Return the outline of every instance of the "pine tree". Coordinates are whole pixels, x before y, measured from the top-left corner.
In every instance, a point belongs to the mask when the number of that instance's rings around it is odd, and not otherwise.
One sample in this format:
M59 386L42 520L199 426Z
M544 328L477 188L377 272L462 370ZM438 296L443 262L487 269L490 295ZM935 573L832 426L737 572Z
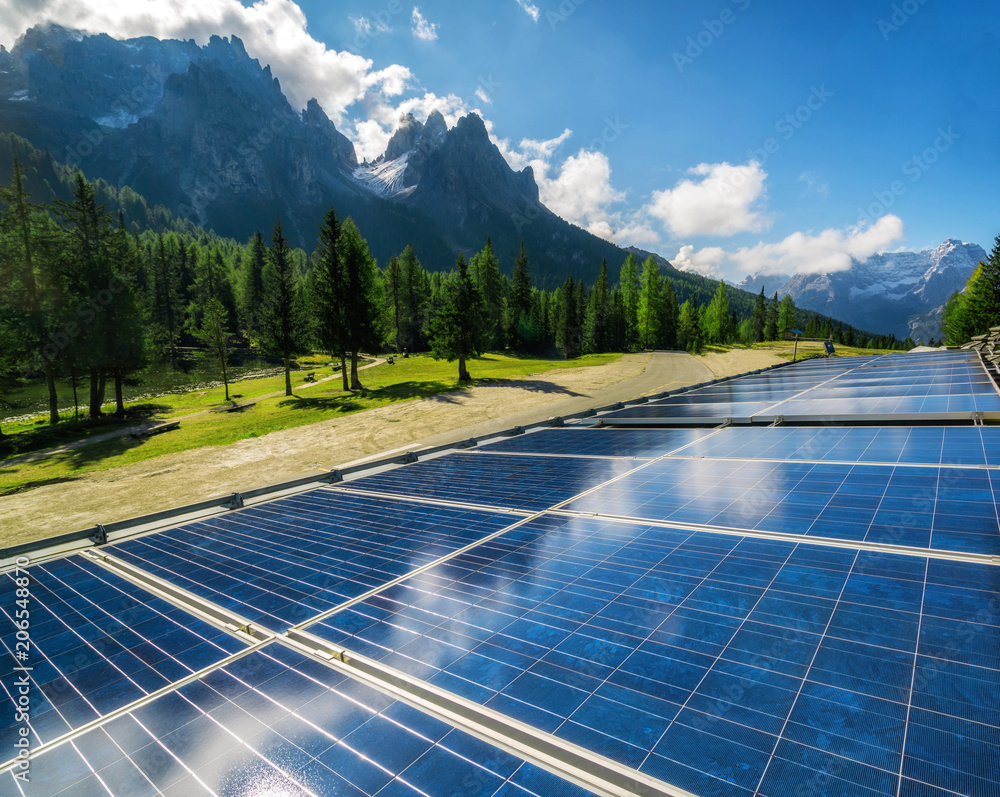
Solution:
M401 279L405 289L405 300L402 305L403 327L402 344L405 350L411 352L425 349L424 327L426 323L429 298L429 287L426 274L413 249L412 245L408 244L400 256Z
M778 332L779 338L787 330L793 328L795 324L795 306L791 294L786 294L782 299L779 308Z
M590 353L598 353L608 351L608 342L609 336L608 325L611 297L608 282L606 260L602 260L601 270L592 290L586 314L584 337L584 351Z
M267 250L261 231L257 229L250 241L248 248L245 252L240 274L239 297L239 315L241 328L250 342L257 334L260 324L260 310L264 295L264 285L263 276L266 262Z
M725 283L720 281L717 291L712 300L705 310L705 329L706 339L710 342L725 344L729 339L730 311L727 291ZM756 335L756 327L757 319L755 313L754 322L754 330Z
M995 245L987 259L979 264L968 284L964 300L961 304L964 325L969 333L961 343L965 343L972 336L986 333L990 327L1000 324L1000 234L995 238Z
M202 324L199 330L199 338L208 347L211 354L219 364L224 382L225 400L229 401L227 365L229 353L228 313L222 302L217 298L211 298L204 307L202 317Z
M643 349L648 349L657 345L659 338L661 317L662 313L661 306L662 301L659 268L655 260L650 256L644 261L640 278L641 289L638 307L638 321L639 341Z
M519 350L525 350L536 343L539 336L538 331L531 319L531 306L532 292L528 261L523 240L521 240L519 251L514 267L511 288L511 295L509 308L510 324L509 340L512 346Z
M362 350L375 350L380 346L383 338L381 282L379 278L377 265L369 250L368 245L352 219L348 217L342 224L338 247L343 268L345 291L345 328L347 348L351 356L351 390L362 390L363 386L358 377L358 359Z
M766 315L767 317L766 304L763 285L760 292L757 297L754 304L752 317L754 342L759 342L765 340Z
M458 268L457 276L445 284L442 290L443 305L432 321L432 352L434 357L450 361L459 360L459 381L471 381L467 366L467 360L482 353L487 345L486 328L486 312L480 295L469 274L464 256L460 254L456 264Z
M679 307L676 294L669 278L664 279L662 306L661 338L663 345L666 349L673 349L677 347L677 334Z
M298 275L293 265L290 250L280 219L277 219L272 234L272 246L268 249L264 277L265 289L261 323L262 342L269 353L282 358L285 376L285 396L292 396L290 371L292 358L305 350L305 330L302 298Z
M397 257L393 255L389 260L384 276L385 294L392 322L395 351L398 355L400 349L401 325L405 310L401 313L401 308L404 298L403 272Z
M12 266L10 276L23 287L26 312L22 331L27 349L37 351L47 386L50 424L55 425L59 422L57 389L55 379L56 368L55 357L46 355L49 335L53 331L55 310L51 302L43 299L43 286L39 286L39 276L36 272L40 264L36 256L36 236L34 216L40 209L32 203L24 184L24 175L19 159L14 157L11 185L0 187L0 205L4 206L0 219L0 228L8 234L7 255Z
M471 259L470 266L471 276L483 301L486 314L486 333L489 340L488 349L492 350L502 348L504 344L502 319L504 318L506 301L503 277L499 269L499 262L494 252L491 238L488 237L484 248Z
M579 320L577 313L577 291L576 284L572 276L566 279L559 293L559 319L556 338L556 344L566 358L571 359L577 357L580 351Z
M348 345L346 330L346 305L349 300L342 261L338 248L341 231L341 226L334 209L330 208L325 213L319 229L317 245L313 255L314 266L309 275L309 310L312 316L314 335L320 346L328 352L332 358L339 359L343 390L349 390L348 374L346 364Z
M778 340L778 331L779 303L777 291L776 290L773 297L768 307L767 317L764 335L764 339L770 341Z
M700 319L696 299L692 297L682 304L679 312L677 337L679 349L695 352L700 351Z
M638 316L639 294L638 268L634 255L630 252L621 269L619 283L622 299L623 325L623 348L628 351L633 349L639 344L639 321Z

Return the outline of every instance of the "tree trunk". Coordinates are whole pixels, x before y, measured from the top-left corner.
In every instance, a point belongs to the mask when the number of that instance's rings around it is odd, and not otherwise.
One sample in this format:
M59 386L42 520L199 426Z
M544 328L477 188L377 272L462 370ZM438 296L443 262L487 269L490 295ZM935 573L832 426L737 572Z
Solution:
M228 379L227 374L226 363L224 358L219 358L221 359L225 393L225 400L230 402L230 398L228 390Z
M355 351L351 353L351 390L362 390L363 386L360 382L358 375L358 353Z
M342 381L342 388L345 392L350 390L350 388L346 363L346 356L342 353L340 357Z
M102 371L99 375L97 403L99 415L105 402L106 390L106 374Z
M47 360L45 367L45 376L48 389L49 409L49 423L54 426L59 422L58 401L54 371L51 361Z
M289 397L293 395L290 373L290 357L284 357L285 381L285 395Z
M91 370L90 377L89 415L91 419L96 419L100 417L101 413L101 400L99 390L99 373L95 370Z
M71 384L73 392L74 408L74 419L79 420L79 409L78 386L78 377L74 367L71 371Z
M115 417L120 419L125 417L125 410L123 400L123 389L122 378L120 372L116 371L114 375L116 407Z
M459 381L471 381L471 377L467 369L466 360L465 356L459 356Z

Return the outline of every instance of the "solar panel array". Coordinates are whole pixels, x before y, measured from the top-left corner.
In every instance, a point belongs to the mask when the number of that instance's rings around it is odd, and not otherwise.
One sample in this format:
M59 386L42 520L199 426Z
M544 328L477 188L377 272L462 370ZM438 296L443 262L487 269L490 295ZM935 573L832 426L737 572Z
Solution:
M0 576L5 656L20 668L1 682L7 702L0 793L26 795L396 795L464 796L689 795L728 797L827 795L996 796L1000 777L1000 428L952 411L954 398L988 414L1000 395L966 352L806 362L601 416L604 426L545 429L420 461L22 567ZM736 405L775 408L795 426L707 425ZM923 423L879 424L884 401L924 401ZM30 609L30 648L18 647L18 608ZM806 420L832 401L838 425ZM769 420L773 409L754 409L742 418Z
M646 425L657 422L705 424L728 421L740 423L783 421L816 422L847 421L960 421L972 418L1000 419L1000 397L976 352L893 354L878 357L821 359L699 389L609 414L605 421L619 425Z

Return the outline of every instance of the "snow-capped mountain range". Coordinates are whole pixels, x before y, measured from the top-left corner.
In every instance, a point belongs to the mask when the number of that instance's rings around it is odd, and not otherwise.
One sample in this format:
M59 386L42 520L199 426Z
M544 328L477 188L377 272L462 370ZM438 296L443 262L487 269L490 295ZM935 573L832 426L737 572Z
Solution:
M740 282L738 287L758 294L763 286L766 296L790 294L797 305L845 320L858 328L882 330L901 339L911 337L918 342L941 337L940 314L944 304L953 292L962 289L972 272L988 256L980 245L948 239L935 248L918 251L905 251L875 254L863 261L854 260L849 270L825 274L754 274Z

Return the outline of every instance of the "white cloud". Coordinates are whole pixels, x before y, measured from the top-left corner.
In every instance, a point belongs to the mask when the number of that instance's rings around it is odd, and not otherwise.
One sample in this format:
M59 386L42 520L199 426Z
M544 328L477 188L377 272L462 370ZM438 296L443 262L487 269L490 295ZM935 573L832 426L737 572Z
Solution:
M679 253L670 262L679 270L696 273L711 278L718 279L722 277L721 265L728 259L727 253L720 247L707 247L695 252L692 245L681 246Z
M213 34L237 35L243 40L249 53L263 64L269 64L293 106L301 109L314 96L337 123L341 122L348 107L369 96L393 97L400 95L413 79L408 67L393 64L381 70L373 70L373 61L349 52L331 50L307 33L307 20L299 6L291 0L259 0L248 8L237 0L108 0L99 3L82 3L77 0L38 0L28 3L17 0L0 0L0 41L9 46L30 26L48 21L94 33L104 32L119 39L150 35L159 38L193 39L203 46Z
M516 0L518 4L532 19L536 24L539 20L540 16L540 9L536 6L526 0Z
M418 7L414 7L411 15L412 27L412 32L416 38L426 41L435 41L438 37L437 30L438 24L428 22L420 12Z
M611 183L611 170L609 160L604 153L581 150L577 154L567 158L561 166L557 176L551 178L546 174L535 174L542 202L552 211L563 218L605 238L613 238L614 232L609 216L609 205L625 200L625 193L615 189Z
M481 86L476 89L474 93L477 98L483 103L488 105L492 104L492 100L485 90Z
M689 245L683 246L673 262L679 268L717 277L727 265L745 273L764 274L813 274L832 273L848 270L852 264L852 259L863 260L879 252L887 251L904 237L904 225L899 217L888 213L873 224L845 229L826 229L818 233L796 232L775 243L760 242L755 245L728 252L720 247L709 247L696 251Z
M355 18L349 17L350 21L354 24L356 31L363 34L368 35L372 34L373 29L371 21L364 17Z
M678 238L701 235L728 236L743 232L758 232L770 226L770 220L763 213L761 207L765 194L764 183L767 175L759 163L751 161L745 165L732 165L726 162L714 164L703 163L688 171L698 179L683 179L672 189L653 192L651 204L644 208L645 212L663 222L668 231Z

